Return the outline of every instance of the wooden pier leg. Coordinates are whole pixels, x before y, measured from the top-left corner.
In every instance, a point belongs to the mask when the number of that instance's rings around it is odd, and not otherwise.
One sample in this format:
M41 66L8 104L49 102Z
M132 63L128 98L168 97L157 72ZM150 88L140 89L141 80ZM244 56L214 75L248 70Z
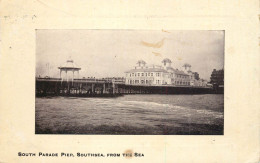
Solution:
M106 93L106 91L105 82L103 85L103 92L101 93Z
M68 86L68 89L67 94L70 94L70 84L71 83L67 82Z
M94 84L92 82L92 88L91 88L93 95L95 93Z
M112 86L112 93L115 94L115 85L113 81Z
M79 88L79 94L83 93L82 92L82 83L80 83Z

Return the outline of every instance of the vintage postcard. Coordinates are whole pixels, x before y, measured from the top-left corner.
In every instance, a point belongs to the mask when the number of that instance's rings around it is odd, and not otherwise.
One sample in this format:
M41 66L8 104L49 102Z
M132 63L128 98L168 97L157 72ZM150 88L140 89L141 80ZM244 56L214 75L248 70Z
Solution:
M65 2L57 0L51 1L31 0L16 1L1 1L0 10L0 73L0 148L0 162L142 162L219 163L256 163L260 161L259 130L259 60L259 4L258 0L236 1L210 1L200 0L195 2L190 0L178 1L124 1L120 0L110 1L81 1Z

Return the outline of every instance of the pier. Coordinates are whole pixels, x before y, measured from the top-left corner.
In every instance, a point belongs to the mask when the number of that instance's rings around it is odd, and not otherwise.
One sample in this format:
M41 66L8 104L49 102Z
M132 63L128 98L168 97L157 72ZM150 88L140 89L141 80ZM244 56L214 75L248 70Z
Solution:
M108 78L110 79L102 78L104 79L86 78L78 79L76 78L72 80L62 80L62 78L44 78L36 77L36 97L47 96L66 96L89 97L115 97L126 94L198 94L215 93L214 89L209 87L200 87L184 86L162 85L161 86L136 84L136 85L125 84L124 78Z

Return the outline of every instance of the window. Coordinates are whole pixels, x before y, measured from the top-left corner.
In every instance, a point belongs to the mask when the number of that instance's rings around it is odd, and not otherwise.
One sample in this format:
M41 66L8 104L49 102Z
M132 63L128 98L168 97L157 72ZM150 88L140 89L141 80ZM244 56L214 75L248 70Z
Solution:
M153 76L153 73L151 73L151 76Z
M140 76L140 73L138 73L138 76Z
M148 73L148 76L150 76L150 73Z
M131 73L130 76L131 78Z
M144 76L144 73L142 73L142 76Z

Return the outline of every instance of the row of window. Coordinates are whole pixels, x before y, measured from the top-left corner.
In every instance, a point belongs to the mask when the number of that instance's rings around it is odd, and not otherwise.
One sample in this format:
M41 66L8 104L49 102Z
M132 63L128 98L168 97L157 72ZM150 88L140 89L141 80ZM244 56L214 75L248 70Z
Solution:
M183 75L176 75L177 78L186 78L184 79L189 78L189 76Z
M152 84L152 80L139 80L141 81L137 80L128 80L128 83L131 84Z
M178 85L190 85L190 82L180 81L175 81L175 84Z
M130 77L133 76L153 76L153 73L130 73ZM160 76L161 74L160 73L156 73L156 76Z
M152 73L130 73L129 75L130 77L139 76L153 76L154 74ZM189 78L189 76L183 75L176 75L177 78L185 78L183 79ZM163 74L159 73L155 73L155 77L156 76L159 77ZM170 77L174 76L172 74L171 73Z
M153 81L151 80L128 80L128 83L131 84L152 84ZM175 81L175 83L174 81L175 85L190 85L190 82L182 81ZM165 82L161 80L156 80L156 84L161 84Z

